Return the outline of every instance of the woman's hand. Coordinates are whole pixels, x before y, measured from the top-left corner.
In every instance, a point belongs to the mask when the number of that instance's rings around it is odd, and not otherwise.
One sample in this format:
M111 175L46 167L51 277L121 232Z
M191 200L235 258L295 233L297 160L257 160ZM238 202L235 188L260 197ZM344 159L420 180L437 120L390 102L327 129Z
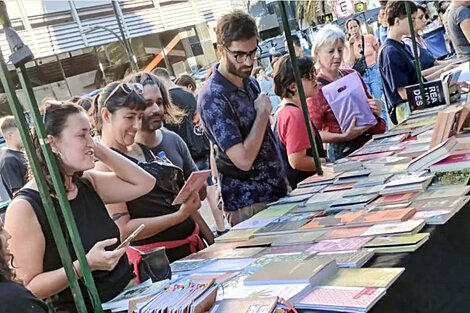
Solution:
M201 202L199 196L197 192L193 192L189 198L180 206L179 212L185 217L185 219L192 215L195 212L201 207Z
M382 104L380 100L376 99L368 99L368 103L373 113L378 117L380 117L382 112Z
M348 41L349 46L352 47L354 45L355 41L355 37L353 36L351 36Z
M116 250L109 251L105 250L105 248L114 244L117 242L117 238L109 239L97 242L89 251L86 255L86 258L91 270L91 271L98 270L109 271L113 270L122 256L126 252L126 247Z
M352 120L350 125L344 136L345 141L353 140L361 135L373 126L363 126L357 127L356 124L356 120L355 116Z

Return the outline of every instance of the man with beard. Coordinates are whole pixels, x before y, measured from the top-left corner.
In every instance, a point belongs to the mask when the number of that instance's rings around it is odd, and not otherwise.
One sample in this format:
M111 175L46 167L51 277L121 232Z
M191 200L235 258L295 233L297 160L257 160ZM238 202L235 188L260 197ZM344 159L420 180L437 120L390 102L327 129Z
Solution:
M166 87L160 82L156 76L148 73L136 73L131 81L143 84L143 96L147 103L147 107L143 113L141 127L137 132L135 139L137 143L145 145L156 155L163 150L167 159L176 166L182 169L184 174L186 180L193 171L197 171L198 169L191 156L187 145L178 134L163 127L166 118L171 124L176 124L180 123L184 116L184 112L171 104ZM209 245L214 243L214 238L210 229L199 214L193 214L192 217L199 226L201 234ZM201 200L205 199L207 194L205 185L199 190L199 195Z
M286 194L287 188L279 152L269 124L269 119L272 106L268 97L262 93L256 80L250 75L259 52L258 43L258 32L254 19L239 10L221 17L218 21L216 29L218 48L218 52L221 57L220 63L213 68L213 73L199 93L198 102L198 110L209 138L217 148L216 158L222 197L227 219L232 226L242 222L265 208L267 203L277 200Z

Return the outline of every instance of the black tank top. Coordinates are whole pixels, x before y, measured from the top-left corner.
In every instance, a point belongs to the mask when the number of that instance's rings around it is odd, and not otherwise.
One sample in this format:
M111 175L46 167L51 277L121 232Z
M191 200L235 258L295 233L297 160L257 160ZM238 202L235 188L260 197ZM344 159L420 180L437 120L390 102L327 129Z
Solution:
M171 205L175 197L175 194L162 190L156 182L154 187L149 193L134 200L126 202L131 219L142 218L147 218L166 215L178 211L179 207ZM148 238L132 242L132 245L138 246L158 242L171 241L185 239L193 233L195 228L195 223L191 217L182 222ZM180 248L176 248L167 250L167 256L171 262L186 256L190 254L189 246L186 245ZM150 149L144 145L140 144L139 145L143 151L146 162L151 162L156 159ZM142 165L142 162L115 149L112 149L145 169ZM154 176L154 173L147 171ZM162 179L157 177L157 179Z
M80 179L77 185L78 189L77 197L69 201L71 208L85 252L89 251L96 242L107 239L120 237L119 229L110 217L101 199L87 179ZM33 208L44 234L46 246L44 255L43 266L44 273L63 267L44 209L39 192L31 189L26 188L21 190L16 194L15 198L27 200ZM108 301L120 293L134 276L126 255L124 255L112 271L92 271L93 277L102 302ZM71 290L67 288L57 295L51 297L48 302L52 304L57 312L76 312ZM85 286L81 279L79 283L89 312L93 311L90 299ZM57 199L53 198L54 203L61 227L65 230L65 222L58 203ZM73 260L77 260L68 232L64 236ZM111 250L117 247L118 243L106 249Z

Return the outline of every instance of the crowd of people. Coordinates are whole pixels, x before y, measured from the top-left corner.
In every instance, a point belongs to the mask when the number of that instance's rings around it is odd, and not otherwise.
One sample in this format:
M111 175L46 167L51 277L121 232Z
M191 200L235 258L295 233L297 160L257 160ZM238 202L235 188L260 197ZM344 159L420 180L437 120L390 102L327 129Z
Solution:
M375 134L385 132L389 121L396 123L404 118L406 99L405 87L418 82L410 46L410 32L404 1L392 0L381 12L377 37L363 33L358 19L347 20L344 30L334 25L325 25L316 34L310 50L302 48L298 37L294 38L296 59L307 104L310 124L307 128L290 56L272 56L272 74L257 64L259 35L254 18L237 10L218 19L216 30L219 63L214 66L200 90L191 75L183 75L173 81L166 69L158 68L151 73L134 73L91 94L66 101L46 100L41 108L48 142L54 154L101 301L110 300L126 287L140 281L146 273L141 272L142 254L163 246L170 263L214 243L214 234L199 213L202 201L207 198L216 222L216 236L226 232L225 219L232 227L260 212L270 203L282 198L302 180L317 173L307 129L312 131L316 150L322 162L338 160L358 149ZM0 312L47 312L43 298L55 312L76 312L74 301L34 177L29 173L20 135L13 117L5 117L0 125L6 144L0 164L0 174L12 200L6 212L5 226L0 228ZM360 76L359 88L364 91L374 124L357 126L354 118L344 132L323 93L323 87L357 71ZM459 57L469 57L470 21L470 2L453 1L449 9L449 31ZM425 78L432 79L454 66L454 62L434 60L419 32L426 24L426 10L409 2L415 25L418 54ZM191 172L210 169L212 174L204 186L179 205L171 204ZM37 157L41 164L57 213L62 217L35 127L31 131ZM115 248L142 224L144 228L127 248ZM66 242L74 260L73 266L78 278L82 276L80 265L75 256L70 238L66 236ZM88 309L93 304L86 290L83 294ZM64 218L60 217L61 227L65 228ZM87 289L80 280L82 291Z

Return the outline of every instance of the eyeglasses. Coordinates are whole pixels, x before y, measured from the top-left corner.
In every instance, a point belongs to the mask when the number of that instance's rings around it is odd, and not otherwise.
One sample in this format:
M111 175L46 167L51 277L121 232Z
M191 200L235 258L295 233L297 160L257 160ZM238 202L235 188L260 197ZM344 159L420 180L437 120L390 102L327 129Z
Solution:
M105 108L107 103L117 91L121 89L122 90L128 95L130 95L133 91L140 95L143 93L143 87L141 84L137 83L121 83L117 86L116 86L106 99L104 100L103 105Z
M248 58L252 60L253 61L257 59L260 55L261 53L261 49L258 45L257 48L255 50L248 52L235 51L231 51L229 48L224 46L224 47L229 53L233 55L237 63L243 63L247 61L249 59Z

